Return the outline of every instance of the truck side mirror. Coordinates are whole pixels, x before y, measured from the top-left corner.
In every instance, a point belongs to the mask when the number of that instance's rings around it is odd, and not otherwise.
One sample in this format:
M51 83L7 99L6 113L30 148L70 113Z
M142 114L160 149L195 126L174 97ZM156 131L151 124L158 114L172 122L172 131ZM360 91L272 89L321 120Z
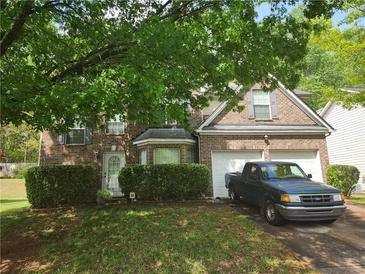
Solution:
M312 178L312 174L308 174L307 176L310 180Z

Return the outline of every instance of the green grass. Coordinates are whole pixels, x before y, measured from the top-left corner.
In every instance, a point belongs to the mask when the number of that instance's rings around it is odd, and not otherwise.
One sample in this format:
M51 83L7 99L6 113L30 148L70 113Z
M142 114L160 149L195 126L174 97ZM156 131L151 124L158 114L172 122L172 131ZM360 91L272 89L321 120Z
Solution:
M25 188L24 179L0 179L0 213L1 215L18 210L23 209L29 206L29 204L26 197L26 193Z
M350 201L355 203L364 204L365 204L365 194L354 194L356 195L352 195L350 198Z
M279 243L270 236L257 228L240 213L229 207L219 207L201 206L197 207L128 208L112 208L103 210L89 209L56 210L44 212L19 212L6 215L2 220L2 242L5 248L9 238L23 239L28 243L25 247L40 251L30 264L18 266L17 270L28 271L36 270L42 272L47 271L59 273L95 272L118 273L269 273L311 272L306 265L298 261ZM34 246L29 243L29 238L33 240ZM28 268L35 265L36 269ZM4 254L4 261L8 258Z

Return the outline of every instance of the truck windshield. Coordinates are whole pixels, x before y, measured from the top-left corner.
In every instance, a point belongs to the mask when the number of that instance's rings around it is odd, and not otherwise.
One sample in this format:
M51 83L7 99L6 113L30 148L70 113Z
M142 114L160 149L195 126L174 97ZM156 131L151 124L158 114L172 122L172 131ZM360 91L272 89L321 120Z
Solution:
M303 179L308 177L305 174L298 165L294 164L286 163L274 163L272 164L268 164L264 166L261 167L261 171L262 173L263 179Z

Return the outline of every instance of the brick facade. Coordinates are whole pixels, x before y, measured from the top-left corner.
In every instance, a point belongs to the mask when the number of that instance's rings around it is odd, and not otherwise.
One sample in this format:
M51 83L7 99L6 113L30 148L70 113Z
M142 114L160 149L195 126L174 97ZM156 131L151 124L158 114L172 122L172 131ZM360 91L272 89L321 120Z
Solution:
M196 160L212 169L211 151L234 150L234 151L247 150L262 150L265 160L270 160L270 151L273 150L314 150L318 151L323 175L325 177L328 160L328 156L325 135L312 135L294 136L290 135L278 136L269 136L269 143L266 143L262 135L258 136L228 135L223 133L219 135L200 135L197 144L177 144L133 145L132 140L137 136L146 130L148 126L132 123L125 125L125 133L121 135L106 135L104 126L94 130L93 129L92 144L88 145L59 145L57 139L57 135L46 131L42 133L42 138L40 156L40 164L78 164L78 163L95 165L98 176L98 182L101 182L101 178L103 159L103 153L112 152L112 146L116 146L115 152L122 152L125 154L126 164L139 163L139 149L147 149L147 164L153 164L153 149L158 147L165 148L180 148L181 163L187 162L187 150L192 147L195 149ZM251 119L248 118L246 102L246 96L241 103L245 108L244 112L223 111L215 118L211 124L232 125L252 125L256 124L285 125L316 125L316 123L280 90L275 90L278 113L278 119L266 121ZM204 111L192 111L191 121L193 128L197 128L203 121L204 115ZM213 189L211 184L211 194Z

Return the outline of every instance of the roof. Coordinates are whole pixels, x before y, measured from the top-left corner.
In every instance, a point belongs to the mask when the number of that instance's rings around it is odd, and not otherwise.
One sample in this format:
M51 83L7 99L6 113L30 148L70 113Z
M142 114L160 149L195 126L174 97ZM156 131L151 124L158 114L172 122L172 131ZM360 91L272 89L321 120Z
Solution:
M278 135L287 134L285 135L309 134L327 133L328 129L323 126L316 126L294 125L269 125L261 124L263 125L258 124L252 125L235 125L229 124L231 125L218 125L208 126L203 128L204 134L210 135L226 133L227 134L237 135L241 134L248 135L259 135L263 134Z
M304 102L302 101L296 93L292 91L287 89L279 80L278 83L278 88L298 107L304 112L314 121L318 124L318 128L324 128L328 132L334 130L332 126L321 117L320 115ZM200 133L205 132L207 128L211 123L225 108L228 102L226 101L220 104L212 113L199 127L196 132ZM268 76L275 78L274 76L270 75ZM299 127L302 129L305 127ZM215 130L214 128L210 130ZM257 128L257 126L254 127ZM220 129L223 130L225 129Z
M311 94L311 93L306 91L300 90L293 90L294 93L299 96L303 95L308 96L312 95Z
M133 140L133 144L159 143L159 142L163 141L165 143L178 143L182 142L195 143L195 139L193 135L189 132L182 128L150 128L146 130L146 131L142 133Z

